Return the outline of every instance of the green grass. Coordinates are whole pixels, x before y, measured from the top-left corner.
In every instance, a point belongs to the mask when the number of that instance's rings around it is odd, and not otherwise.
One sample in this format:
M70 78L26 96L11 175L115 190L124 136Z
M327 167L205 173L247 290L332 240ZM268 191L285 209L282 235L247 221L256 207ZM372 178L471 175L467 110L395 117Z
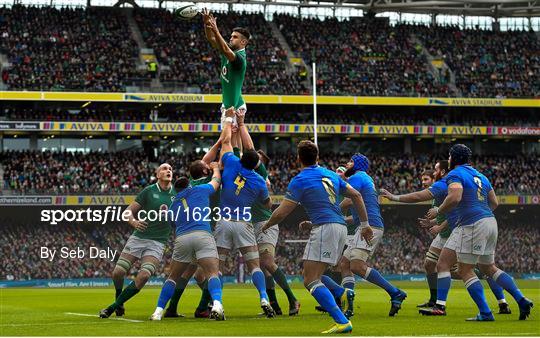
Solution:
M227 320L222 322L193 318L193 311L201 294L197 287L190 287L184 294L180 304L180 312L186 314L188 318L166 319L160 322L148 322L149 315L153 312L160 288L146 288L126 304L126 319L142 322L133 322L114 319L114 315L109 319L98 319L97 312L111 302L114 293L113 289L0 289L0 336L212 336L315 336L332 325L331 318L314 310L316 302L302 286L296 284L293 289L302 303L300 315L296 317L281 316L272 320L256 316L260 311L256 290L250 285L226 285L224 292L224 302ZM352 319L355 335L389 335L498 336L540 336L540 281L517 281L523 292L537 304L528 320L518 321L518 308L511 296L507 295L513 313L509 315L495 315L497 322L489 323L464 322L464 318L476 315L476 307L461 282L454 282L449 297L447 317L421 317L415 306L425 300L428 293L423 282L408 282L396 283L409 294L396 318L388 318L389 300L384 291L363 283L356 285L355 315ZM496 300L486 287L487 298L492 309L497 309ZM287 308L285 295L279 289L278 296L283 309ZM97 317L75 315L66 313L89 314Z

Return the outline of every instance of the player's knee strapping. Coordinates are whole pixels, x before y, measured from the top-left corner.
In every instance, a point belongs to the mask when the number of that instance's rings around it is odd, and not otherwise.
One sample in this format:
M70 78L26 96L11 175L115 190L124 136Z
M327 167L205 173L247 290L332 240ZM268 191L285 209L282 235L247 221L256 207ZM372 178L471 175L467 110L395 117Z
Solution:
M430 261L434 263L437 263L439 259L439 254L432 251L428 251L426 254L426 260Z
M269 254L273 256L275 256L275 247L271 244L267 243L263 243L257 246L260 254L268 253Z
M117 262L116 264L116 268L118 268L128 273L131 268L132 264L132 262L124 258L120 257Z
M365 250L356 248L355 248L351 250L350 259L351 261L355 260L359 260L365 262L366 262L369 257L369 252Z
M146 272L151 276L155 273L156 269L156 266L154 265L155 264L150 262L146 262L142 264L140 270L141 272L145 271Z
M322 280L318 279L310 283L306 286L307 289L310 293L311 294L319 287L324 287L324 284L320 281Z
M249 261L254 259L258 259L259 257L259 253L256 251L250 251L243 255L245 261Z

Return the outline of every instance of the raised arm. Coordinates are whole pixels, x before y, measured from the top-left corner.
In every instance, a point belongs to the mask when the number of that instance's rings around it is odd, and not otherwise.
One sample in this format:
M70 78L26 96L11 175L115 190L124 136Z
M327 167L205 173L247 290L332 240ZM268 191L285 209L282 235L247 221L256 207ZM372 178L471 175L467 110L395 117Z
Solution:
M219 169L219 165L217 162L213 162L209 164L211 165L210 166L213 171L213 175L210 183L216 191L218 190L221 184L221 173Z
M389 199L389 200L404 203L417 203L432 200L433 196L429 189L424 189L424 190L402 195L395 195L391 193L385 189L380 189L380 193L382 197Z
M204 26L211 30L214 36L216 43L216 47L220 52L222 54L231 62L235 60L236 56L222 36L217 26L216 18L210 15L208 21L208 23Z
M244 148L248 150L255 149L253 141L246 126L244 122L245 118L245 114L241 114L237 113L237 121L240 135L242 144Z
M226 116L222 132L220 137L221 141L221 149L220 160L225 153L233 151L231 140L233 117L235 113L234 111L234 107L230 107L226 112Z
M202 11L203 24L206 38L207 40L214 49L218 49L218 48L215 36L212 30L209 25L209 21L212 16L207 8L204 8Z

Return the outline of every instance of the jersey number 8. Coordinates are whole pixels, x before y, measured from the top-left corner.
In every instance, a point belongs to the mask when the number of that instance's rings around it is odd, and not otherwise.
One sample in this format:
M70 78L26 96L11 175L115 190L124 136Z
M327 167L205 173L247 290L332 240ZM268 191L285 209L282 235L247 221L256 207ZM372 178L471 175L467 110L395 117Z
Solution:
M329 200L332 204L335 204L336 202L336 194L333 185L332 181L328 178L327 179L326 177L322 179L322 183L325 189L328 194Z

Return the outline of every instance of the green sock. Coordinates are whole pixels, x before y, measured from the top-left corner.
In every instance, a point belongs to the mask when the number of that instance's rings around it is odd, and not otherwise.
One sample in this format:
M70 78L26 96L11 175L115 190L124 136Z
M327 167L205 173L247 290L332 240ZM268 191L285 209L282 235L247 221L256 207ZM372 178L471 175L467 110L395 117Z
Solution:
M177 309L179 301L189 281L187 279L180 277L179 281L177 282L175 290L169 302L169 305L167 309L168 311L172 311L177 312Z
M115 310L120 306L137 294L140 290L136 288L134 280L122 291L115 301L110 307Z
M115 300L117 299L122 292L122 288L116 288L115 291Z
M212 300L211 295L208 289L207 279L203 283L199 283L199 286L202 290L200 301L197 307L197 310L201 312L206 310L208 306L208 305Z
M286 276L284 272L281 268L278 267L274 273L272 275L273 278L286 294L289 302L291 304L297 301L297 300L292 291L287 281Z
M266 291L268 296L268 298L272 307L279 307L275 289L275 285L274 280L272 276L265 276Z

